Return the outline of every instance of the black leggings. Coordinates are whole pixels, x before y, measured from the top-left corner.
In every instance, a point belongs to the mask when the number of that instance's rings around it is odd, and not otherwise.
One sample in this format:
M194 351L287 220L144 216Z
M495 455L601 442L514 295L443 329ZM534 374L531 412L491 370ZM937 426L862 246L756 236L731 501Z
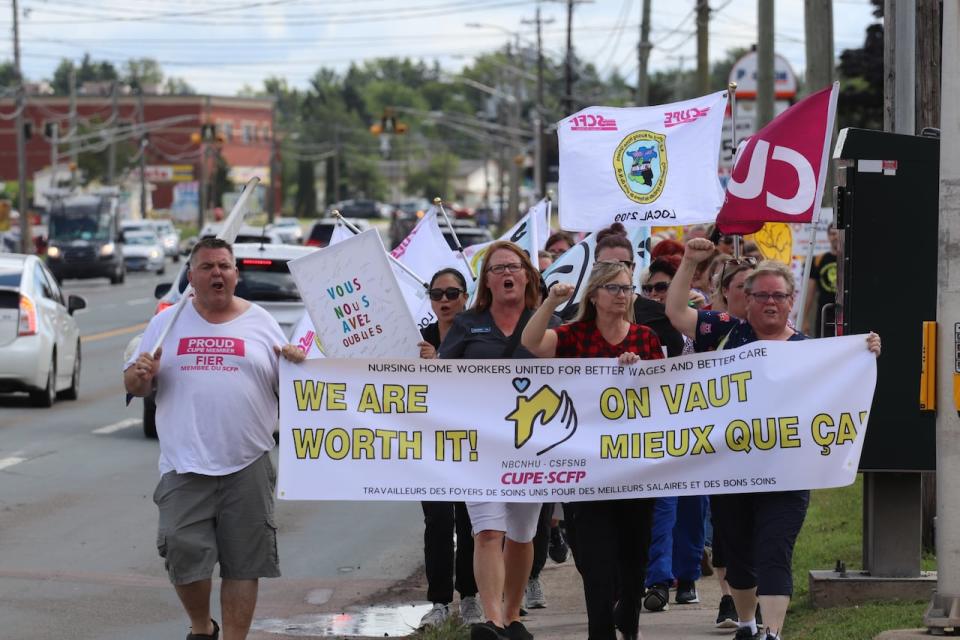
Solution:
M577 568L583 579L588 619L588 640L615 640L615 628L627 633L637 633L650 542L654 500L650 499L624 499L616 500L569 503L563 505L569 535L568 540Z
M430 602L448 604L453 600L454 587L461 597L475 596L478 591L473 572L473 558L474 546L469 515L464 502L421 502L425 522L424 539L425 570L428 584L427 597ZM454 550L454 533L455 529L457 539L456 550Z
M756 587L758 595L793 595L792 562L793 549L804 520L809 502L809 490L795 491L714 495L715 516L719 525L719 534L727 565L726 580L733 589L751 589Z

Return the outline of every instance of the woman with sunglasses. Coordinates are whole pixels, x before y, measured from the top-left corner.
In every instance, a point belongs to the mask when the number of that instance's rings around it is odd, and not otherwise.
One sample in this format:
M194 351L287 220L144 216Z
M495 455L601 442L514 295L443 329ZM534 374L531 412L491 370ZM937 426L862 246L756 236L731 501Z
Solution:
M715 495L712 502L720 536L727 559L726 579L731 588L738 617L738 629L734 640L779 640L792 591L792 555L795 542L803 523L809 501L809 490ZM676 328L697 341L698 350L731 349L760 340L802 340L807 338L788 325L788 316L794 300L794 277L788 266L774 261L763 261L746 276L743 289L747 301L744 315L739 319L726 312L697 311L686 305L686 296L697 264L708 257L714 248L713 243L705 239L694 239L688 243L680 266L667 293L667 313ZM880 352L880 337L871 332L866 341L867 348L877 356ZM759 634L755 617L758 603L766 624L766 631Z
M532 640L532 636L520 621L520 610L533 562L533 542L541 510L540 503L466 502L474 533L474 574L483 604L486 622L471 625L470 640ZM532 358L532 354L520 344L521 333L540 301L540 278L525 252L515 244L507 241L495 241L489 247L480 270L475 303L472 308L456 316L439 350L440 358L458 359Z
M483 610L476 596L478 591L473 572L473 557L474 549L469 516L464 502L425 501L421 503L424 518L424 553L427 582L427 596L434 606L421 619L419 629L440 626L450 615L449 606L452 602L454 589L460 594L459 612L461 620L466 624L483 622ZM456 269L446 268L434 273L428 288L432 311L438 320L421 330L420 357L428 359L435 358L437 349L453 324L455 316L464 310L467 300L467 287L465 277ZM454 547L454 531L458 542Z
M588 619L588 636L590 640L615 640L617 628L627 640L639 638L638 624L650 536L653 501L648 499L626 499L569 503L564 506L568 527L574 532L571 544L576 565L583 579ZM616 357L621 364L632 364L641 359L659 359L663 357L660 343L655 333L646 326L634 323L633 304L634 289L632 269L619 262L596 262L591 272L577 318L571 322L553 329L547 327L555 309L573 294L574 288L571 284L555 284L523 332L522 344L538 357Z

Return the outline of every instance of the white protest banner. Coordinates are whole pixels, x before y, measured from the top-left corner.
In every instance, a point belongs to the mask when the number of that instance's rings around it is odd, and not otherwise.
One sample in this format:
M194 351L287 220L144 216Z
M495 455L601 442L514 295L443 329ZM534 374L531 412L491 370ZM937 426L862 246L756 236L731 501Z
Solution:
M588 107L558 122L559 152L559 211L561 228L570 231L596 231L618 221L626 225L685 225L714 221L723 201L723 191L718 180L718 164L724 109L728 93L722 91L695 99L664 105L638 108Z
M559 256L542 274L548 288L558 283L572 284L575 288L573 295L558 306L557 312L562 313L570 304L577 304L581 301L595 258L596 234L591 234ZM639 291L642 272L649 264L650 227L635 227L630 230L629 239L634 249L634 260L633 283Z
M735 349L620 366L612 359L473 360L315 360L296 365L281 361L279 498L297 500L451 500L547 502L824 488L850 484L856 475L876 381L876 363L862 335L792 342L757 342Z
M498 238L498 240L506 240L519 245L529 256L535 268L538 268L538 252L543 249L550 234L549 222L550 200L542 199L528 210L527 214L520 219L516 224ZM470 262L475 273L479 273L481 263L491 242L470 245L464 248L464 255Z
M327 357L350 358L393 357L415 357L419 352L417 345L421 338L405 302L377 231L370 229L353 237L292 261L288 264Z

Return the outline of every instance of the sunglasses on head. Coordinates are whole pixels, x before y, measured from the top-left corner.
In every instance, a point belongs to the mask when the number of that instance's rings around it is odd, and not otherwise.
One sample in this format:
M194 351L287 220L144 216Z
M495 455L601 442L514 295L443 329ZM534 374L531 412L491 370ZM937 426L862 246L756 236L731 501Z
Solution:
M728 284L727 279L732 277L741 270L753 269L759 263L755 257L747 256L745 257L730 259L723 263L720 280L721 284L725 286ZM745 267L741 269L739 267Z
M463 289L455 287L449 287L445 289L435 288L428 290L429 298L434 301L441 301L445 296L447 300L452 301L458 299L463 293L467 293Z
M643 284L641 288L644 293L648 294L654 291L658 293L665 293L669 288L670 283L666 282L659 282L654 284Z

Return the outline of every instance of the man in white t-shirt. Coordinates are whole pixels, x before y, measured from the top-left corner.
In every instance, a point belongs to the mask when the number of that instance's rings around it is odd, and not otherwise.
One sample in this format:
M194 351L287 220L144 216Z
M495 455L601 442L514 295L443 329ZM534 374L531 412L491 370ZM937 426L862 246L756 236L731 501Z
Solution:
M274 447L273 432L278 420L278 355L301 362L304 353L288 343L277 322L261 307L234 296L238 273L230 243L214 238L199 241L191 253L188 277L195 293L157 351L133 356L125 363L124 383L129 394L146 396L156 387L156 396L161 478L153 497L159 509L158 549L192 625L188 640L219 638L219 626L210 616L211 579L215 563L220 563L222 614L225 640L245 638L254 614L259 578L280 576L273 509L276 474L267 452ZM174 306L152 318L140 345L153 345L173 318Z

